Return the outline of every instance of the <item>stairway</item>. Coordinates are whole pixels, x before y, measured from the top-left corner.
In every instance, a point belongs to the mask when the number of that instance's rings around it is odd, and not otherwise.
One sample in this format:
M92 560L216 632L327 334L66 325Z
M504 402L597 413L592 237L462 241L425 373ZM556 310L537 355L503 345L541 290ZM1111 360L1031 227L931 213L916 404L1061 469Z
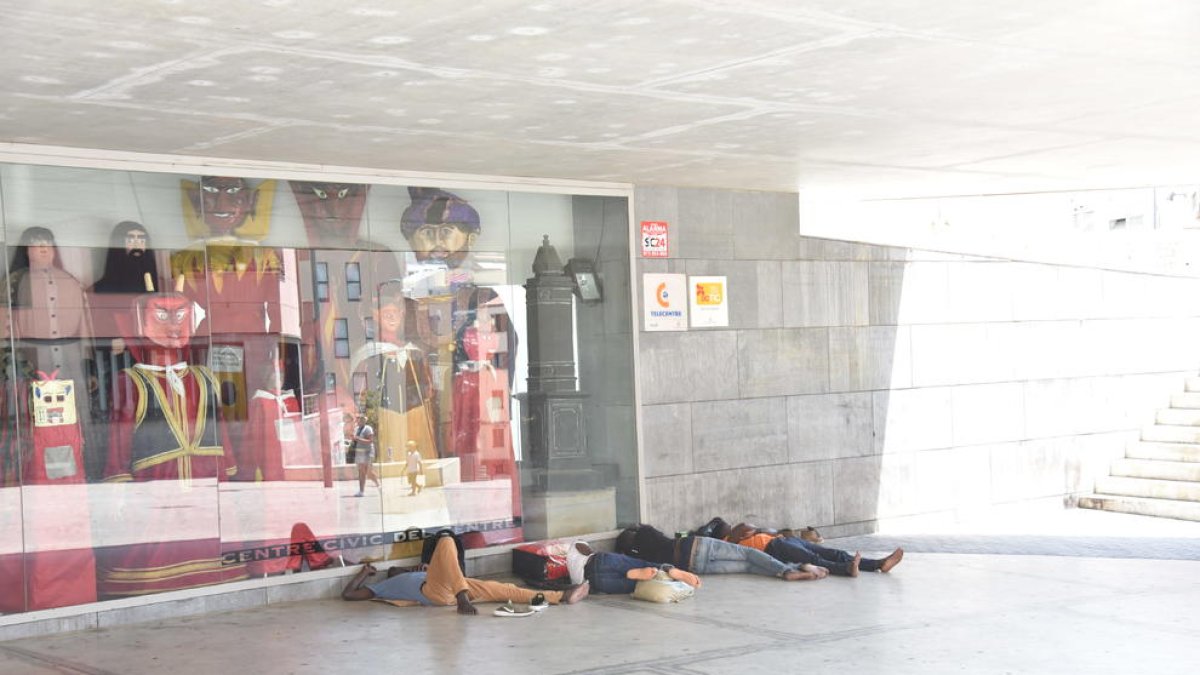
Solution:
M1157 411L1154 425L1143 429L1140 440L1126 448L1126 457L1113 462L1109 476L1096 479L1095 494L1079 497L1078 507L1143 515L1200 521L1200 376L1186 379L1185 392L1172 395L1169 408Z

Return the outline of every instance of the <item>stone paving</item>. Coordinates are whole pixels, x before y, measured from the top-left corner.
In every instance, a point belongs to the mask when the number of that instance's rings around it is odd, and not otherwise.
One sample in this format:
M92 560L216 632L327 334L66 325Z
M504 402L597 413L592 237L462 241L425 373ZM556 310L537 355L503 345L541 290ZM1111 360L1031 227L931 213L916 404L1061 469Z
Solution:
M1120 673L1191 674L1200 662L1200 628L1193 619L1200 602L1200 561L1169 559L1136 559L1120 554L1120 543L1157 553L1193 550L1189 527L1120 519L1095 520L1070 516L1057 522L1057 531L1075 531L1081 541L1103 532L1113 535L1099 547L1112 556L1043 555L1033 548L1079 549L1048 544L1056 528L1027 527L1037 538L1024 544L996 529L976 528L975 541L960 545L951 531L924 534L891 532L852 541L879 544L901 541L912 550L893 573L790 583L768 578L738 575L708 576L695 597L677 605L655 605L616 596L592 596L579 605L552 608L530 618L498 620L487 611L463 618L449 608L396 608L379 603L326 600L277 604L255 609L0 643L0 674L209 673L612 673L712 675L739 673ZM923 552L932 547L982 547L985 553ZM1154 533L1150 539L1181 541L1138 543L1140 533Z

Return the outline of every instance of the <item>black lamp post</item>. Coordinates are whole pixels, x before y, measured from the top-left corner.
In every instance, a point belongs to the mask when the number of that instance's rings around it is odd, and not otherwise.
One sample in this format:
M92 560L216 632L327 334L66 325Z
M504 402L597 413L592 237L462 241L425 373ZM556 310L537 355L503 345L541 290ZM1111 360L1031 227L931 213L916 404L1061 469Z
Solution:
M596 479L589 459L583 405L586 394L578 390L575 374L573 303L578 286L576 280L565 272L556 250L545 236L533 263L534 276L526 280L526 289L529 372L527 393L520 395L526 413L528 448L527 458L535 487L545 490L581 490L595 487Z

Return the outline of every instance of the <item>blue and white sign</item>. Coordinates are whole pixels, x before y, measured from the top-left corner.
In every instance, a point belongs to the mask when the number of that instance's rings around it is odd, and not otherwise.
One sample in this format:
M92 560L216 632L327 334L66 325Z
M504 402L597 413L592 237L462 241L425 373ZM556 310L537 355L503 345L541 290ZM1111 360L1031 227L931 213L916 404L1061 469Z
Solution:
M643 274L644 331L685 331L688 327L688 297L686 276L682 274Z

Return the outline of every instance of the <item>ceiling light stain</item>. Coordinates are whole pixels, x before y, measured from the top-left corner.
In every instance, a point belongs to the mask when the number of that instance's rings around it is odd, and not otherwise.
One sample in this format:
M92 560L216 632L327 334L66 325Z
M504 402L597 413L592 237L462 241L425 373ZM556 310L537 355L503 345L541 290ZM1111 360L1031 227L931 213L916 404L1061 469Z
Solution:
M133 41L115 41L106 43L106 46L116 49L135 51L144 51L152 49L152 47L145 43Z
M320 37L319 34L313 32L300 30L289 30L272 33L273 36L281 39L292 40L305 40Z
M350 14L366 17L394 17L400 13L396 10L389 10L367 7L359 7L350 10Z
M525 36L538 36L543 35L549 32L549 29L543 27L533 26L521 26L510 29L509 32L514 35Z

